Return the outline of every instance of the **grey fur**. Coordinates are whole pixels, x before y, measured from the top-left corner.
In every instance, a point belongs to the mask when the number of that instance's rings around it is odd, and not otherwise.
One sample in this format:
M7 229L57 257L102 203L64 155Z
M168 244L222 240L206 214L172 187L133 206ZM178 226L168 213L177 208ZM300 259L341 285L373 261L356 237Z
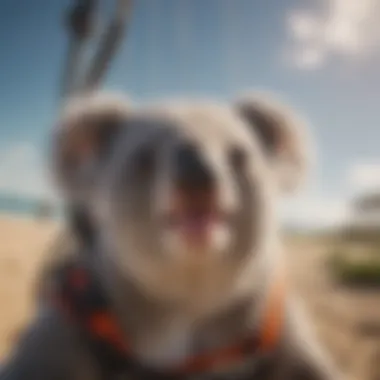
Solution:
M259 97L240 100L235 106L189 102L170 103L148 107L123 106L124 99L117 103L95 96L75 101L63 114L56 135L55 168L59 185L65 198L85 207L99 234L95 251L88 260L97 272L113 302L115 312L137 357L147 366L165 367L174 365L190 355L220 347L259 329L263 308L274 273L282 260L275 209L275 201L286 180L296 185L306 172L306 140L299 137L305 127L297 125L290 109ZM200 255L187 251L170 229L163 229L164 215L172 211L175 155L184 142L195 146L202 161L212 173L218 192L216 205L229 215L227 226ZM14 380L32 379L93 380L104 378L95 359L80 339L75 329L50 309L31 326L31 336L17 348L13 359L0 378ZM267 357L258 356L251 359L240 368L234 368L223 375L208 373L188 379L336 380L340 378L305 327L296 302L290 294L285 299L285 324L277 349ZM61 147L76 143L80 130L92 141L92 146L83 156L75 149L65 150ZM236 167L229 160L236 148L242 156L244 165ZM125 379L142 379L147 377L137 374L125 374ZM46 362L58 360L58 373ZM263 138L262 128L270 128L272 132ZM74 165L69 166L71 154L77 158Z

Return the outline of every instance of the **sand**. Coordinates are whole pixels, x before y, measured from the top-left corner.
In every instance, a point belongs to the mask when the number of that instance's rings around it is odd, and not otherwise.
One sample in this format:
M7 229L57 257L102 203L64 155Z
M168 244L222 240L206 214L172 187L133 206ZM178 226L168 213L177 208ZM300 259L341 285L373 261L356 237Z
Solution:
M316 331L318 336L339 365L355 380L380 380L380 375L377 368L380 357L380 336L368 336L358 331L358 326L365 322L377 323L380 330L380 291L353 292L338 287L329 276L323 264L328 250L325 242L312 240L293 240L287 243L287 259L290 276L290 285L298 291L304 302L311 319L315 322ZM33 287L38 269L59 230L59 226L45 221L5 216L0 217L0 306L0 359L3 359L17 340L18 335L34 312Z
M35 281L37 271L46 253L48 247L56 235L58 229L57 225L46 222L37 222L30 219L5 216L0 216L0 332L0 359L6 353L22 327L33 312L34 301L33 292L33 285Z

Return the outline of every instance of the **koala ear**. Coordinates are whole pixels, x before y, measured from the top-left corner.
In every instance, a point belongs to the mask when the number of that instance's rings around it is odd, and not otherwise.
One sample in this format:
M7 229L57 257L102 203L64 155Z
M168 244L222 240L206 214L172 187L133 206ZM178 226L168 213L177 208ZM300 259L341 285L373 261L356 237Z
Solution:
M298 187L307 173L313 156L311 152L311 143L305 123L298 114L289 107L268 95L250 93L240 97L235 103L235 108L239 114L249 125L254 133L258 137L262 144L265 153L274 171L275 175L282 190L287 191L291 191Z
M57 127L53 132L53 155L52 159L54 176L58 183L59 188L65 192L73 193L85 188L89 181L89 177L94 176L97 167L106 156L108 149L120 131L125 126L129 112L129 105L127 100L122 96L111 94L96 93L70 99L64 107L58 119Z

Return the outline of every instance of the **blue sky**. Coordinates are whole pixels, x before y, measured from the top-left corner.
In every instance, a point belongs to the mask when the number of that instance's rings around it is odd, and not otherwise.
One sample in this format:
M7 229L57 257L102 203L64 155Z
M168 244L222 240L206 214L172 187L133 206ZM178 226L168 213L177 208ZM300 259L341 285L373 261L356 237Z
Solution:
M358 189L377 186L380 182L380 117L378 104L380 97L380 22L380 7L376 0L202 0L135 0L134 11L128 37L113 64L105 86L127 92L137 101L184 95L229 99L241 91L264 88L279 93L290 103L301 110L311 124L318 148L318 164L310 185L291 203L286 212L301 222L310 223L311 218L325 224L340 218L344 208L343 201ZM66 38L63 28L62 13L69 0L0 0L0 69L0 192L24 195L39 195L45 192L43 153L57 106L59 77L66 48ZM107 0L107 8L111 9L114 2Z

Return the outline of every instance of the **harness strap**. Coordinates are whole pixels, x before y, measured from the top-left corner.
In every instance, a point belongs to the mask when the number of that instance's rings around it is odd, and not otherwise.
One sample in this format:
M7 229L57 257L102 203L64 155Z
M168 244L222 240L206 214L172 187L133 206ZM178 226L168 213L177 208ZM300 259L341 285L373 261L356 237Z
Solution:
M115 317L110 310L108 301L105 297L101 287L95 276L83 266L76 264L70 264L60 270L57 274L57 288L53 299L56 304L82 328L93 348L96 353L96 358L107 373L118 371L141 370L142 366L133 358L128 342ZM250 356L267 353L275 349L279 342L281 335L284 316L284 293L285 285L283 276L277 276L270 288L259 334L254 335L236 344L218 349L209 353L191 357L178 367L170 369L165 375L177 377L182 375L211 371L218 368L236 364Z

